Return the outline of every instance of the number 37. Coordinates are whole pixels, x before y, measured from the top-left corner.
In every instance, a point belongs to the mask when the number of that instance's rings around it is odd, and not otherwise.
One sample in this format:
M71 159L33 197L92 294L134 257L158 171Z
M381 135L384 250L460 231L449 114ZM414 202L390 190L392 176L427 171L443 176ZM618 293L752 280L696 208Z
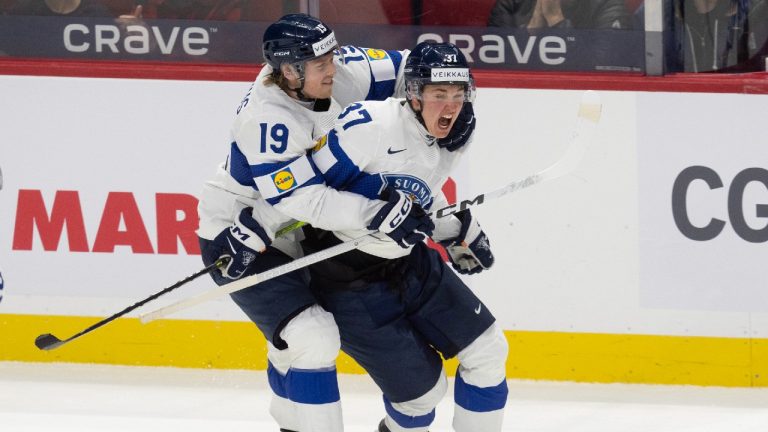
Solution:
M372 119L368 111L362 108L362 104L358 103L352 103L339 115L338 119L343 119L348 116L352 112L356 112L360 117L350 120L343 125L343 129L346 130L351 127L360 124L366 123L372 121Z

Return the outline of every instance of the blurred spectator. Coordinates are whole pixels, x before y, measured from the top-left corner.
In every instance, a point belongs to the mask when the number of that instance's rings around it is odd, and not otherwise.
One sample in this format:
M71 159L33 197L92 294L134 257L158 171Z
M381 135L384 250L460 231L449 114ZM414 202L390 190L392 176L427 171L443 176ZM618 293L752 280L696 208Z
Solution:
M16 15L51 16L92 17L108 17L113 16L107 7L100 0L16 0L14 5L11 10L11 14Z
M0 0L0 15L5 15L10 14L13 8L15 1L16 0Z
M239 21L244 14L250 16L258 12L260 0L83 0L15 0L15 4L10 9L11 14L18 15L92 17L106 17L164 19L204 20L216 20Z
M156 18L165 19L206 20L236 21L240 21L246 9L255 7L260 0L146 0L143 9L142 17L150 19Z
M716 71L735 72L765 70L764 58L768 53L768 0L683 0L682 5L676 4L676 28L682 48L682 59L684 70L692 72Z
M371 3L379 3L380 7L384 9L389 24L400 25L445 26L470 26L483 27L487 25L489 13L496 0L463 0L459 1L453 0L379 0ZM329 0L336 3L343 0ZM321 12L323 9L323 4L321 0Z
M628 13L631 15L635 13L640 6L644 3L644 0L625 0L624 2Z
M765 70L765 59L768 54L768 0L664 0L664 44L666 72L745 72ZM635 28L644 28L644 6L640 6L634 16Z
M624 0L497 0L490 14L488 26L508 27L533 29L549 28L606 29L630 29L630 16L626 8Z
M403 14L407 15L410 10L409 5L400 0L365 1L352 0L320 0L319 4L320 16L321 20L327 24L345 23L370 24L375 24L380 25L389 23L388 18L389 14L394 11L396 15ZM387 8L385 3L391 3L393 7Z

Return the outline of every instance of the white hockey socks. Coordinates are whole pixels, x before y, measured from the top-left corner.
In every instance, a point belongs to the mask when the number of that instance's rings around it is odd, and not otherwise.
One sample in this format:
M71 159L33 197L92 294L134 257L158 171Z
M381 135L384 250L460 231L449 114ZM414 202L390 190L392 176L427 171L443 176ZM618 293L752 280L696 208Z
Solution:
M498 324L494 324L458 354L459 366L455 379L454 392L455 407L453 425L456 432L501 432L504 410L508 394L508 389L506 379L506 362L508 347L506 339Z
M311 370L289 369L286 374L282 374L269 363L268 368L269 382L274 394L269 411L282 428L304 432L343 432L342 413L335 367L324 370Z

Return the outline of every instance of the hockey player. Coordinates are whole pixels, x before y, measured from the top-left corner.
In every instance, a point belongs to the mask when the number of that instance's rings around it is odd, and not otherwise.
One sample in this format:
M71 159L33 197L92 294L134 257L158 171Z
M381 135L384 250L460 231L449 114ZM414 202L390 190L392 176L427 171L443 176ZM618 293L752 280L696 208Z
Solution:
M264 56L267 62L238 109L227 161L218 168L215 178L204 185L199 207L200 223L199 234L203 261L208 265L225 254L232 258L227 267L212 275L218 285L286 263L300 253L294 233L276 238L276 233L293 221L265 202L274 200L276 190L286 195L302 186L315 185L341 207L355 209L355 215L366 214L365 220L341 217L321 207L317 208L317 221L329 229L364 229L382 208L392 208L392 203L367 198L354 193L338 192L321 185L322 178L306 154L316 140L330 129L343 104L366 99L383 99L403 90L402 59L407 52L364 49L351 46L338 47L333 31L319 20L303 14L286 15L268 27L263 40ZM233 294L232 298L263 333L268 342L268 377L274 396L269 410L283 431L343 431L335 364L340 344L338 331L332 316L321 308L310 291L306 274L294 272ZM464 126L446 141L464 142L475 127L471 107L464 112ZM404 217L398 231L404 238L410 231L412 218Z
M441 359L457 356L460 364L456 377L454 427L457 432L500 431L507 394L505 367L508 348L505 337L489 310L441 259L439 254L418 240L428 234L445 245L454 265L462 273L475 273L491 266L494 260L487 237L468 210L431 224L423 210L447 205L439 189L468 147L462 143L446 144L445 139L456 126L463 107L471 103L475 89L466 60L454 45L421 43L408 55L404 69L407 100L391 99L350 104L341 114L334 129L316 145L311 158L328 186L358 193L374 201L381 196L391 204L380 209L373 218L353 207L336 207L335 216L345 219L355 217L367 223L367 230L307 230L307 238L303 243L309 253L378 230L378 240L310 267L312 286L324 308L333 314L340 331L342 349L362 365L383 391L386 415L379 426L380 432L426 431L435 416L435 407L446 392L447 385ZM323 226L328 215L316 213L316 207L332 211L334 196L313 185L291 193L277 194L269 199L282 211L316 226ZM406 214L416 227L403 236L397 233Z

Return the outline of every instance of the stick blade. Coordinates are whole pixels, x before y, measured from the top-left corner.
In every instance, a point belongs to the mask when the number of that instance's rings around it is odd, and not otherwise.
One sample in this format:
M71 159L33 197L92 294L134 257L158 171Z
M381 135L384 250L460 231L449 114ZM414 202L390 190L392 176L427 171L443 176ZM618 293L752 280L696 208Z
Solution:
M38 336L35 340L35 344L39 350L51 350L57 348L63 344L63 341L51 334L45 334Z
M598 123L600 119L602 110L602 105L600 96L596 91L588 90L583 93L578 114L579 118L591 121L593 123Z

